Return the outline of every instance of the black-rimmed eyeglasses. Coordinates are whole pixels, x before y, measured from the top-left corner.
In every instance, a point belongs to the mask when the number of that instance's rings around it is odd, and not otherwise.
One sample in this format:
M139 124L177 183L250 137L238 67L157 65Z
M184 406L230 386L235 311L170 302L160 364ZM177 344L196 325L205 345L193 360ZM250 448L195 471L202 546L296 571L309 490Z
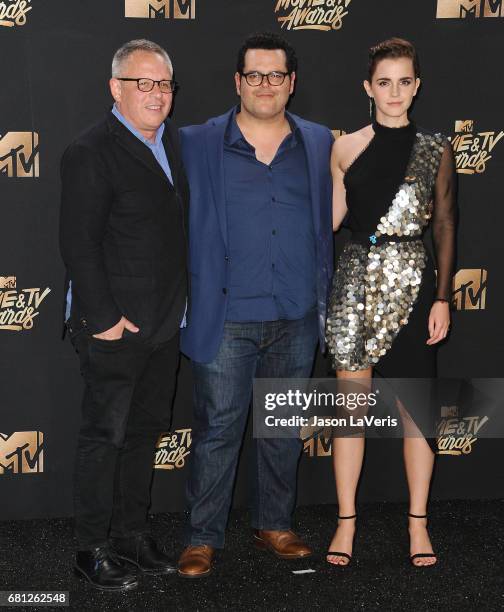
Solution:
M145 92L150 92L153 88L156 83L159 87L160 91L163 93L174 93L177 89L179 85L175 80L160 80L158 81L147 78L118 78L118 80L123 81L129 81L137 83L137 87L140 91Z
M285 79L289 74L288 72L272 71L266 74L255 71L251 71L253 72L241 73L249 86L256 87L260 86L264 81L265 77L271 86L278 86L282 85Z

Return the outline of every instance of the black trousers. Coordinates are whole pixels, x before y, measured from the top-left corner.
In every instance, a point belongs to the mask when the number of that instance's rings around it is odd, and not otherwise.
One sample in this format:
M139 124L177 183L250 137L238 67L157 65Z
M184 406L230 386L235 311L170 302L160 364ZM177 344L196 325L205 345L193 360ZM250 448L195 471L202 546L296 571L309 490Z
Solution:
M82 406L82 421L78 439L75 470L74 489L75 532L79 550L105 545L109 537L126 537L147 531L147 513L149 505L155 447L159 435L170 428L172 406L179 356L179 333L165 343L152 345L135 338L133 334L126 332L126 336L116 341L99 340L83 332L71 340L79 354L81 370L85 383L85 388Z

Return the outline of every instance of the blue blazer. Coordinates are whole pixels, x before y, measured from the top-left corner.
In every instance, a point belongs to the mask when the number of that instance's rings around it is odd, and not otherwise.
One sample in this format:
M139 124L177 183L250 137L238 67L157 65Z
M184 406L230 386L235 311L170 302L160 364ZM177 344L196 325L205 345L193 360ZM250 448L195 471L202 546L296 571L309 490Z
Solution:
M180 129L183 160L190 187L189 228L190 251L191 300L187 327L181 331L181 350L194 361L205 363L213 360L219 349L223 333L228 297L227 290L229 277L228 262L228 243L223 161L224 155L224 136L232 110L223 115L208 120L205 124ZM333 270L332 191L330 160L333 138L329 129L321 125L304 120L297 116L289 114L289 118L300 128L306 153L309 174L313 219L317 250L317 297L320 343L323 349L327 299Z

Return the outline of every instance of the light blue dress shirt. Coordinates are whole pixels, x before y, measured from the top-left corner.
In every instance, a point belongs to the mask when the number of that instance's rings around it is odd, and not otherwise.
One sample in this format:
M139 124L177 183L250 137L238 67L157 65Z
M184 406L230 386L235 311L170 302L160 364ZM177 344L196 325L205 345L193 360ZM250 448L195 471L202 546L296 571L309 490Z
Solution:
M134 128L120 112L115 103L111 111L121 123L144 144L151 150L155 158L165 173L169 181L173 186L173 178L162 140L162 138L165 128L164 122L159 128L156 133L155 142L153 143L144 137L139 131Z

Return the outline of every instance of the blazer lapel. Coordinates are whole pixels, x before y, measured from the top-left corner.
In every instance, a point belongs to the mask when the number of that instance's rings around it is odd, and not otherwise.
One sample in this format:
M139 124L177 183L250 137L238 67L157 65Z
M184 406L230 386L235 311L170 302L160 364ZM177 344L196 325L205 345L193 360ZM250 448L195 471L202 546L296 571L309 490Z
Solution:
M320 232L320 186L318 176L318 169L317 164L318 156L316 144L311 128L303 122L299 121L297 117L291 115L292 119L300 128L305 149L307 163L309 176L312 212L315 235L318 236Z
M127 152L133 156L147 168L162 178L171 185L166 175L149 148L143 143L112 115L111 118L111 128L118 144L124 148Z
M209 128L206 133L206 141L207 157L210 181L216 207L220 227L223 239L226 246L228 242L227 237L227 220L225 194L224 175L224 135L227 122L224 118L224 121L218 123L214 122ZM229 113L225 117L229 117Z

